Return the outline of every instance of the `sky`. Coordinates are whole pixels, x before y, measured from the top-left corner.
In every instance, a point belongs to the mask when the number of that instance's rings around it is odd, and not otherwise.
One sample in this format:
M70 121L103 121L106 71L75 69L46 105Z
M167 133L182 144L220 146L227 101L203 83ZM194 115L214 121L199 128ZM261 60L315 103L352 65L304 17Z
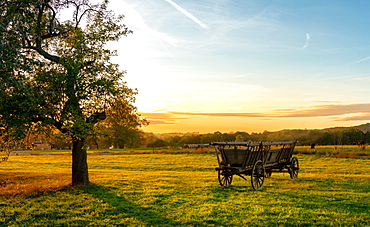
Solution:
M343 0L274 0L268 1L246 0L112 0L110 6L116 13L125 15L123 23L134 32L111 46L118 50L118 56L113 59L122 69L127 71L125 78L129 87L139 89L135 104L142 115L151 123L142 129L147 132L163 133L168 132L232 132L241 131L250 132L276 131L286 129L318 129L330 127L359 125L370 121L370 41L370 1L364 0L347 1Z

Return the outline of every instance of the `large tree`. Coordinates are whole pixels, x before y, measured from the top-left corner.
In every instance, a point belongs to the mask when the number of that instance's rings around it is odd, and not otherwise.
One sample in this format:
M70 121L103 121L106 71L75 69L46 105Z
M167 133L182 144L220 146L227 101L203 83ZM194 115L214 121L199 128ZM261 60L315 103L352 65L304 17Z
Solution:
M72 184L85 184L89 183L87 156L85 145L86 138L91 132L95 124L106 118L105 110L110 108L117 99L126 98L128 105L133 105L132 97L136 94L135 90L128 88L122 80L125 71L120 71L118 65L110 63L110 58L115 55L115 51L107 49L106 44L130 33L126 26L121 23L123 16L116 16L107 9L108 0L100 4L94 4L86 0L0 0L0 126L1 136L6 140L12 140L22 139L29 130L56 128L72 138ZM136 111L131 111L130 115L140 118Z

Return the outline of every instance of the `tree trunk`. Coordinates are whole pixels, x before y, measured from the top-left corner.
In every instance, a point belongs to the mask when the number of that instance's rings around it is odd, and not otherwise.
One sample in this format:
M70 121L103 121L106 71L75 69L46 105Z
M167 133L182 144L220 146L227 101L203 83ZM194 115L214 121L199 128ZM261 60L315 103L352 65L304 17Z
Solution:
M72 185L85 185L90 183L89 180L88 172L87 157L87 152L85 148L84 150L85 139L75 139L74 141L73 139L72 156Z

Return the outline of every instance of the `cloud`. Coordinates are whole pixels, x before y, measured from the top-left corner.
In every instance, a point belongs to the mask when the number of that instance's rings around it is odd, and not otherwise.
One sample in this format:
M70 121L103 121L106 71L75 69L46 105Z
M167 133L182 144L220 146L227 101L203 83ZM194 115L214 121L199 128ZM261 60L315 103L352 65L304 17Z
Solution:
M362 114L364 115L355 116L347 117L338 119L338 121L365 121L365 120L369 121L370 119L370 114Z
M176 59L168 49L163 43L161 40L161 39L158 38L158 39L162 46L167 52L171 57L173 60L177 60Z
M170 111L158 113L140 113L145 117L146 117L151 124L172 124L192 118L197 117L215 117L238 118L258 118L262 119L285 118L301 118L324 117L341 117L336 119L336 121L370 120L370 103L361 103L359 104L352 104L334 105L336 104L328 105L319 105L313 106L307 109L298 108L282 109L278 109L272 112L264 113L229 113L225 112L221 113L191 112L186 112ZM348 117L349 116L345 117L345 115L353 115Z
M179 41L177 39L170 36L165 33L161 32L158 31L151 28L146 24L144 19L141 14L136 8L139 6L131 4L130 4L123 2L115 2L115 4L113 4L114 10L125 15L125 23L129 28L134 30L134 35L138 33L140 31L144 32L145 35L148 36L154 37L171 45L176 47Z
M262 118L287 118L310 117L327 117L344 115L349 114L359 114L370 113L370 103L365 103L361 104L334 105L321 105L313 106L307 109L298 108L282 109L278 109L273 112L265 113L199 113L177 112L167 112L170 114L180 116L178 115L197 116L224 117L239 117Z
M291 112L284 113L283 112L282 117L288 117L286 118L293 117L326 117L343 115L348 114L357 114L370 113L370 103L361 103L363 104L332 105L320 105L314 106L309 109L303 110L298 110Z
M354 78L354 80L370 80L370 77L357 77L359 78Z
M173 122L165 120L148 120L149 124L151 125L155 125L170 124L175 124L175 122Z
M203 23L199 20L193 15L187 11L171 0L164 0L169 3L174 7L180 12L186 16L190 19L192 20L200 26L205 29L208 29L208 26L207 25Z
M142 112L141 115L148 120L148 121L150 125L169 124L173 124L177 123L182 120L187 119L186 117L179 117L174 115L169 112L156 112L150 113L146 112Z
M356 80L363 79L357 76L365 75L363 74L360 75L349 75L334 77L319 79L318 81L332 80L345 78L358 77L353 79ZM368 75L367 73L366 75Z
M265 117L269 116L269 115L258 113L203 113L185 112L167 112L174 115L197 116L201 116L220 117Z
M370 60L370 56L368 57L366 57L356 61L350 63L345 66L347 66L356 64L360 63L364 61Z
M306 41L303 47L302 48L304 49L308 47L310 38L310 34L308 32L306 35Z
M366 73L362 74L358 74L348 75L333 77L328 78L318 79L318 81L331 80L346 78L353 78L353 80L370 80L370 78L369 73Z

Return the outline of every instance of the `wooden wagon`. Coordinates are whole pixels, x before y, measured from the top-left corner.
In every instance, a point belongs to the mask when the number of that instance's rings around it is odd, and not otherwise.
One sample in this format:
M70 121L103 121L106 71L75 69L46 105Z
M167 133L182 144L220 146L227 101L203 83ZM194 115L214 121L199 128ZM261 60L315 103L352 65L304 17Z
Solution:
M216 169L218 172L218 179L221 186L226 187L232 184L233 176L236 175L246 180L245 176L250 176L252 188L255 190L259 190L263 187L265 178L271 176L273 172L287 172L290 174L290 178L293 179L298 177L299 165L297 157L292 157L295 146L297 141L289 141L287 142L215 142L210 144L216 147L215 148L217 160L219 165Z

